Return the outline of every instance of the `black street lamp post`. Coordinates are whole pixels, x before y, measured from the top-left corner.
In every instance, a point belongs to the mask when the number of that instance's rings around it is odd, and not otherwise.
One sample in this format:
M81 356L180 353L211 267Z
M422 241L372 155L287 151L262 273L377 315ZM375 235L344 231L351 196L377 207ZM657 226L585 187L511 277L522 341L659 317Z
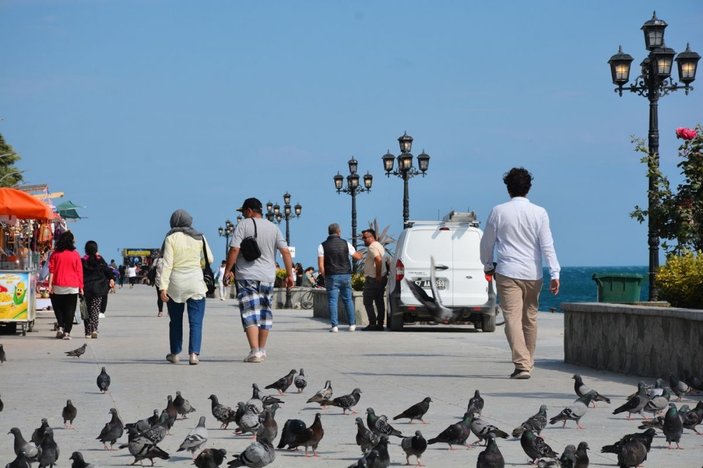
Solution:
M413 138L405 133L404 135L398 138L401 154L396 157L388 151L382 158L384 169L387 176L395 175L403 179L404 184L403 203L403 224L405 228L409 218L409 199L408 180L413 177L419 175L425 176L429 166L430 156L423 151L417 157L419 169L412 166L413 156L411 153ZM397 158L398 164L398 168L394 170L394 162Z
M284 205L283 208L283 212L281 212L280 206L269 201L266 205L267 210L265 216L270 221L279 224L285 220L285 236L286 244L290 246L290 237L289 222L292 217L299 217L302 211L302 207L299 203L294 206L291 206L291 196L287 191L283 196ZM286 291L285 308L292 308L291 297L291 292L289 287L286 287Z
M373 177L368 171L363 177L363 188L359 184L360 177L357 173L358 162L353 157L348 162L349 174L346 178L347 184L344 188L344 177L339 172L333 177L335 188L338 193L346 193L351 195L352 201L351 215L352 225L352 243L355 249L357 248L357 222L356 199L356 194L363 192L370 192L373 181Z
M652 18L642 25L646 48L649 52L648 56L640 63L641 73L630 86L625 86L629 80L630 66L633 59L629 54L623 53L621 46L617 54L613 55L608 62L611 69L612 81L616 85L615 92L622 96L623 89L647 98L649 102L648 163L648 235L649 257L649 301L658 300L658 289L656 283L656 274L659 268L659 239L656 228L657 222L655 213L658 202L656 195L657 175L659 168L659 149L658 104L659 98L679 89L684 89L686 94L693 89L690 85L694 80L700 55L690 50L688 43L685 51L678 54L676 59L681 85L671 80L671 71L676 51L665 46L664 33L667 23L657 18L655 12Z
M220 237L225 237L225 255L224 257L226 260L229 249L229 241L235 227L229 219L225 221L225 227L220 226L218 229L218 233Z

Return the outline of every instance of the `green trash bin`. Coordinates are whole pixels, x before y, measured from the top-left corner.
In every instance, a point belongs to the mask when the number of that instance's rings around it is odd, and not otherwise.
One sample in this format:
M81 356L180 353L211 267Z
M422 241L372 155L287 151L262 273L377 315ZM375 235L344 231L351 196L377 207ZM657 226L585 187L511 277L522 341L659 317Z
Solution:
M603 274L594 273L592 279L597 283L597 298L598 302L613 303L634 303L640 301L642 275L634 274Z

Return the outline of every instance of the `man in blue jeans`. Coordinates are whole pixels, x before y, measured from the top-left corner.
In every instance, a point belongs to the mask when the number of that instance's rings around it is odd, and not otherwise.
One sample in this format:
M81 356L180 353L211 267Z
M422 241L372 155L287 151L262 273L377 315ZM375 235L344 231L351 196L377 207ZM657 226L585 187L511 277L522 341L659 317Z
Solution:
M338 298L341 294L349 324L349 331L354 332L356 328L354 305L352 295L351 276L352 270L350 256L356 260L362 259L362 255L351 244L340 237L341 230L337 223L329 224L327 240L321 243L318 248L318 265L320 273L325 279L325 285L327 292L331 327L329 331L333 333L338 333Z

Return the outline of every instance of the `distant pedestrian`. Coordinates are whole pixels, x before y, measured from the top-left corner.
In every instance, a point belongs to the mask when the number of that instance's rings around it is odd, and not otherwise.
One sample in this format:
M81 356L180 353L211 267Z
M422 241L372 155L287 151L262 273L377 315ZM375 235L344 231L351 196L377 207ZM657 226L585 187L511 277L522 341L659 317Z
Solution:
M114 284L114 278L112 270L98 252L98 246L96 242L91 240L85 244L85 255L82 259L83 276L84 286L84 297L88 314L88 317L83 320L86 339L98 339L99 316L101 312L101 305L109 290Z
M302 287L314 287L316 284L316 279L314 273L314 269L313 267L309 267L304 270Z
M57 321L57 329L56 338L70 340L77 302L79 294L83 295L83 271L80 254L75 249L75 238L71 231L65 231L59 237L54 251L49 260L49 272L48 287L51 301Z
M303 280L304 272L301 262L300 264L299 262L295 264L295 286L298 287L302 286Z
M127 276L130 287L130 290L136 284L137 278L137 268L136 264L131 264L127 267L126 272Z
M124 264L121 264L118 269L119 273L119 285L120 289L123 288L126 275L126 268Z
M156 290L157 300L157 317L163 317L163 308L164 302L161 297L159 285L160 285L161 277L163 269L163 259L161 255L157 255L152 266L154 269L155 274L154 279L154 286Z
M363 301L370 325L364 328L364 331L384 331L385 307L385 292L387 280L387 272L385 258L385 249L377 239L375 229L362 230L362 237L367 249L363 268L365 279L363 291Z
M275 253L277 249L282 256L287 276L283 286L290 287L294 285L291 254L279 228L275 225L262 217L262 203L256 198L247 198L238 210L245 219L238 223L233 234L225 268L225 281L229 282L235 278L242 325L245 331L250 350L243 362L259 363L266 359L266 345L273 321L272 306L272 294L276 271ZM250 255L250 238L255 238L260 255Z
M226 296L224 277L225 274L226 260L223 260L216 274L216 278L218 285L219 296L221 301L224 301Z
M318 265L320 273L324 278L325 286L327 291L328 307L331 327L329 331L334 333L338 332L338 298L341 296L349 324L349 331L353 332L356 328L356 322L351 280L352 267L350 257L356 260L362 259L362 254L356 251L352 245L345 240L341 239L341 230L339 224L333 223L328 226L328 238L318 246Z
M162 301L166 302L170 319L169 330L170 353L165 358L174 364L179 362L179 355L182 350L183 332L183 311L187 307L189 327L189 342L188 346L189 362L192 366L198 364L202 340L202 330L205 311L207 287L203 278L204 257L213 258L212 253L204 236L192 227L192 217L186 210L178 209L170 217L170 229L166 235L162 246L163 258L163 268L158 282Z
M534 365L534 356L537 338L537 327L538 301L543 281L542 264L543 256L550 273L550 291L555 295L559 293L560 282L559 278L560 268L554 247L548 215L545 209L530 202L526 197L532 185L533 176L525 168L513 168L502 178L512 200L496 206L490 211L480 246L480 257L487 273L495 273L498 296L505 319L505 331L512 353L512 360L516 368L509 378L529 379Z

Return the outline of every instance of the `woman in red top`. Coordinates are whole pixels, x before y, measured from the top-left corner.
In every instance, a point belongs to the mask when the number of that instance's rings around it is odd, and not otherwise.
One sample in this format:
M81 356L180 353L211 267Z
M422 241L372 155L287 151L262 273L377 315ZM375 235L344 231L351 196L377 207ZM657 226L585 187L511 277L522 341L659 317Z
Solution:
M71 231L65 231L59 238L49 261L49 291L52 304L57 320L57 333L56 338L70 340L70 333L72 329L78 296L83 294L83 270L80 256L75 247L75 240Z

